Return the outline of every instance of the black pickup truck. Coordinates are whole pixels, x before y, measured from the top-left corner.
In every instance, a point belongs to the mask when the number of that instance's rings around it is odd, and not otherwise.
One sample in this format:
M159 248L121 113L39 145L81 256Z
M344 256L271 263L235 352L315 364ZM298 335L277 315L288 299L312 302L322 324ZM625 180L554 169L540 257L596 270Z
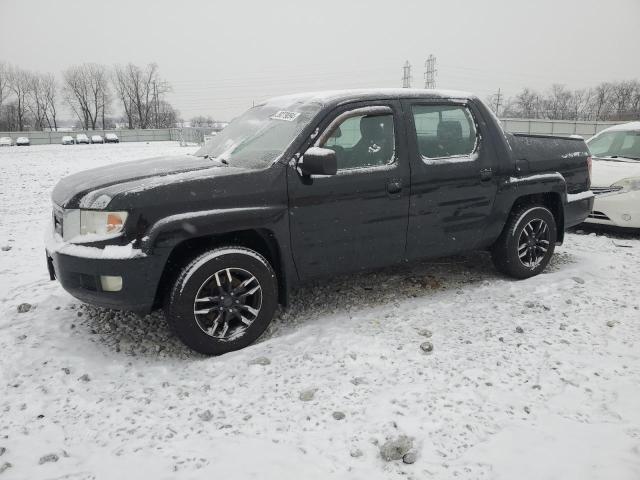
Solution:
M189 347L206 354L220 354L248 346L265 331L278 304L286 305L289 290L302 282L477 249L489 249L498 270L520 280L542 272L567 228L583 221L592 210L593 198L590 189L590 155L583 139L507 134L490 110L475 96L459 92L402 89L323 92L279 97L250 109L194 154L120 163L63 178L53 190L53 223L46 248L50 275L75 297L92 304L144 312L163 307L170 326Z

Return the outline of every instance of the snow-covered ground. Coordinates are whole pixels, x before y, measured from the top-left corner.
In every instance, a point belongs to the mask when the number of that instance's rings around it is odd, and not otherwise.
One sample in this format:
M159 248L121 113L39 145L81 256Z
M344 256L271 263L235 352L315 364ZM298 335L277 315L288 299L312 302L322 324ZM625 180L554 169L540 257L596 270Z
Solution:
M54 145L0 149L0 479L225 478L286 479L485 479L638 480L640 469L640 238L626 234L570 233L545 274L525 281L513 281L495 274L486 253L437 260L372 274L343 278L295 292L290 310L280 313L265 338L250 348L213 359L191 353L170 335L160 313L144 317L84 306L47 277L42 236L50 215L49 191L63 175L112 162L194 150L172 143L66 146ZM381 459L380 445L403 435L409 437L416 460L413 464ZM426 354L419 345L431 341L434 350ZM30 311L18 313L19 304L30 303Z

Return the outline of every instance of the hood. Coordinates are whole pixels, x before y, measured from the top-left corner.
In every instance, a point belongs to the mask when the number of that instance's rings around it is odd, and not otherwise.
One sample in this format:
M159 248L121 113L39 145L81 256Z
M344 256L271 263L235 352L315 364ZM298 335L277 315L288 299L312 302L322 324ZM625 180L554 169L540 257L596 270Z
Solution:
M595 187L608 187L617 182L623 179L633 177L640 177L640 161L626 160L622 159L610 160L606 160L594 158L593 162L591 184Z
M128 189L153 184L158 185L164 182L171 182L177 175L186 176L196 174L208 169L222 170L230 167L221 167L216 163L208 159L187 155L174 155L119 163L80 172L63 178L55 187L52 193L52 199L55 204L67 208L105 208L109 202L111 194L116 194Z

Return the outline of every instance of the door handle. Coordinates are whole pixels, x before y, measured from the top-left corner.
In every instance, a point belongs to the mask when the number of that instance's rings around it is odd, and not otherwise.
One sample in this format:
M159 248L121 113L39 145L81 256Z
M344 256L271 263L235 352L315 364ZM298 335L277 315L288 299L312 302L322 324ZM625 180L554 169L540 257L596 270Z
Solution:
M480 169L480 177L481 181L488 181L492 179L493 177L493 173L491 168Z
M390 194L396 194L401 192L402 190L402 182L399 180L392 180L387 183L387 192Z

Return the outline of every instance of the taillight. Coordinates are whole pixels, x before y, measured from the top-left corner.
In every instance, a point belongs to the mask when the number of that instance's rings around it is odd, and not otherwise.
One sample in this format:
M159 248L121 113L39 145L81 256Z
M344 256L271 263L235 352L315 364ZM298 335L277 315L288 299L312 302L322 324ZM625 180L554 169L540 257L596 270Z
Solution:
M590 156L587 157L588 176L588 183L589 187L591 185L592 167L592 157Z

